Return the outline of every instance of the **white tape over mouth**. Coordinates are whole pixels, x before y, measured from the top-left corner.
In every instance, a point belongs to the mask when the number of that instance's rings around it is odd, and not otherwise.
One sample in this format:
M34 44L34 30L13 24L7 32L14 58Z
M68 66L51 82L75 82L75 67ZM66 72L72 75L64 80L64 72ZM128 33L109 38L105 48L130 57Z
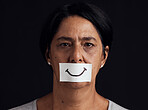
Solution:
M60 75L60 82L91 82L92 65L93 64L78 63L59 63L59 67L60 71L59 69Z

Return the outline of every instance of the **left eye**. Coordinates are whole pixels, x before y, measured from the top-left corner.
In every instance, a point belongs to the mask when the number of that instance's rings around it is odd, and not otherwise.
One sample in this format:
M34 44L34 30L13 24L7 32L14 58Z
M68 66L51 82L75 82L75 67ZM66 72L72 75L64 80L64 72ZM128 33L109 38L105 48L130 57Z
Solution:
M91 43L90 43L85 43L84 46L87 47L91 47L95 45Z
M72 45L69 43L61 43L60 46L63 47L70 47Z

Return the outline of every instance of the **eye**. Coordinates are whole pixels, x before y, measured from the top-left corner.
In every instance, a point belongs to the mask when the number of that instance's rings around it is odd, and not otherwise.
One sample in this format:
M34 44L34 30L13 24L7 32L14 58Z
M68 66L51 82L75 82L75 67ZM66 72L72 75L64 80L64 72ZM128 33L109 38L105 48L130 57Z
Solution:
M65 47L70 47L72 45L69 43L62 43L58 46Z
M85 42L84 47L90 47L88 48L95 46L93 43L86 43Z

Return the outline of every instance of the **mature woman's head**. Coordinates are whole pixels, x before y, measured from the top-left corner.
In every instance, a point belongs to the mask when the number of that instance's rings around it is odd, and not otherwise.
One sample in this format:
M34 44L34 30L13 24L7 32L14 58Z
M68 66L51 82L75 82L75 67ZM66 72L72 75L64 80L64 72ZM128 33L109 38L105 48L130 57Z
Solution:
M77 3L73 4L65 5L63 7L59 8L51 14L47 26L44 31L44 35L42 37L41 48L44 58L48 61L46 62L50 62L54 75L53 80L56 81L56 84L62 84L59 82L60 77L59 74L59 63L85 63L92 64L92 72L91 83L86 82L82 83L76 83L78 84L71 83L69 84L65 83L61 85L63 85L74 88L79 88L89 86L87 85L94 86L95 84L95 79L97 74L99 70L105 63L108 56L109 50L111 46L112 38L112 29L109 18L103 13L100 9L93 5L85 3Z
M53 12L50 16L47 24L45 28L44 29L41 39L41 44L40 44L42 55L43 53L43 55L45 59L45 54L48 47L48 54L50 49L51 43L55 34L56 34L59 29L59 27L61 23L64 19L69 17L72 16L78 16L83 18L86 19L91 22L97 31L101 40L103 49L104 52L105 47L108 46L109 46L109 49L111 49L112 39L112 28L110 20L107 16L102 10L95 6L91 4L85 3L73 3L75 4L71 4L65 5L59 8ZM104 54L105 56L105 51Z

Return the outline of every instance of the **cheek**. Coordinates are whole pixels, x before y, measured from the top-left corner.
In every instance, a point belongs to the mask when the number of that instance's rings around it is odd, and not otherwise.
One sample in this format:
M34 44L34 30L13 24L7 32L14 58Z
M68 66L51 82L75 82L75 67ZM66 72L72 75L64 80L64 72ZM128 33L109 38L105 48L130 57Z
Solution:
M102 53L99 48L94 49L90 50L89 50L85 52L85 54L86 52L85 57L86 55L85 60L88 60L86 61L95 65L99 65L99 62L101 62L101 55Z
M94 59L92 63L92 81L95 81L96 80L96 76L98 73L100 68L101 60L102 59L96 58L98 59Z
M65 62L66 64L67 58L67 54L64 53L57 50L51 50L51 55L50 53L51 58L51 62L53 70L58 71L56 70L59 65L59 63L64 63Z
M95 80L96 76L98 73L100 68L101 60L101 56L102 52L100 51L95 50L95 51L88 54L87 55L86 59L87 58L86 60L88 60L86 61L92 64L92 80Z

